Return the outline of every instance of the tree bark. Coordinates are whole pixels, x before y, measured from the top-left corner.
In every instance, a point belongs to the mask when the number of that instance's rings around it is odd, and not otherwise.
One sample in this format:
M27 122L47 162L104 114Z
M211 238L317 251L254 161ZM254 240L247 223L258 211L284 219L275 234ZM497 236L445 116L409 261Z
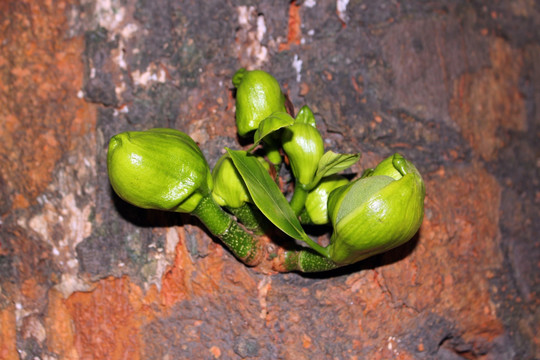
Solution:
M171 0L53 1L9 0L0 2L0 359L179 359L183 358L324 359L540 359L539 324L540 142L540 7L532 1L495 2L469 1L219 1ZM142 210L121 201L111 190L105 169L108 138L122 131L164 127L178 128L194 138L213 167L225 147L238 148L231 77L239 67L264 69L275 76L297 110L307 103L315 113L327 149L349 153L361 151L364 157L352 170L357 173L397 151L413 161L425 178L427 192L425 218L419 234L405 245L352 266L320 274L266 274L241 264L191 216Z

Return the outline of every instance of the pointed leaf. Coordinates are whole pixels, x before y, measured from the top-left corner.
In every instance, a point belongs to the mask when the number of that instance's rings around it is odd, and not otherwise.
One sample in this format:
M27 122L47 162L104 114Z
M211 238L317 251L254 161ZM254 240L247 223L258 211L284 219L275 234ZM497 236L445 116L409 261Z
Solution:
M294 123L294 119L288 114L284 112L275 112L260 122L258 128L254 134L254 144L248 151L253 150L260 142L263 138L272 133L282 128L290 126Z
M312 248L323 255L327 257L327 250L316 243L305 233L299 221L296 217L293 210L279 188L263 166L256 158L243 151L238 151L227 149L229 154L238 171L242 177L255 204L264 215L277 227L292 238L306 242Z
M356 163L360 159L361 155L360 153L352 154L339 154L332 151L327 151L321 158L319 162L318 167L314 180L309 184L308 189L310 190L315 187L316 187L322 178L327 176L332 175L345 170Z

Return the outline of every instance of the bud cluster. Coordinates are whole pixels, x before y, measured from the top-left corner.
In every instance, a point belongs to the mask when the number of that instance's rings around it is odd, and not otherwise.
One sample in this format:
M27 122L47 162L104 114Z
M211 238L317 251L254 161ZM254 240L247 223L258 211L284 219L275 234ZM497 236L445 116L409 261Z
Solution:
M107 161L110 183L120 198L139 207L189 213L195 215L241 259L250 264L259 259L257 233L276 234L268 228L273 225L290 237L304 242L312 249L304 248L285 259L286 264L293 259L299 263L287 270L321 271L353 263L398 246L411 239L418 230L423 220L425 189L421 175L412 163L399 154L393 154L358 179L339 174L359 161L360 154L339 154L329 150L325 152L323 138L316 124L315 115L308 106L303 106L295 115L275 78L264 71L239 69L231 80L236 89L236 122L238 134L253 144L247 151L229 150L219 159L212 171L197 144L185 133L172 129L152 129L145 131L128 131L114 136L110 139ZM329 227L331 232L329 245L323 248L304 233L303 224ZM290 172L291 186L277 186L282 183L276 174L283 174L284 168Z

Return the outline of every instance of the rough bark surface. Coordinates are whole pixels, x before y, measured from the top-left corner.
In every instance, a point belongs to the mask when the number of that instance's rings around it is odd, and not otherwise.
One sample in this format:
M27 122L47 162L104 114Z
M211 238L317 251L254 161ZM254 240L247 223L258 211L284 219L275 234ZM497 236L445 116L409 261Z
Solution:
M540 5L534 1L334 1L58 0L4 0L0 4L0 359L531 359L540 358L540 261ZM364 152L356 173L398 150L413 161L424 175L427 191L425 220L419 233L409 244L344 269L316 275L289 274L265 275L240 263L190 217L136 209L116 198L109 187L105 161L108 138L121 131L173 126L193 136L213 166L224 146L237 147L231 79L237 67L266 69L277 78L297 108L307 103L315 112L329 149Z

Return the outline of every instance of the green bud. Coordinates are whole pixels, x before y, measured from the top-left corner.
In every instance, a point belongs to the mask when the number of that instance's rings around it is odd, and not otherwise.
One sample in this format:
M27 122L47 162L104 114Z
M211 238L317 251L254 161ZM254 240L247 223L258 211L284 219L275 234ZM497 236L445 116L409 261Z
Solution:
M285 98L277 81L273 76L263 71L259 70L248 71L244 69L240 69L235 74L233 78L233 83L237 89L236 96L236 123L239 135L244 136L250 132L257 129L260 122L275 112L286 112L285 103Z
M251 202L251 197L242 178L237 170L228 154L224 154L217 162L212 172L214 187L212 193L214 199L218 205L234 208L238 208L247 202Z
M330 194L328 205L330 219L334 228L329 249L331 259L338 264L350 264L400 245L411 239L418 230L423 220L425 190L422 178L413 164L406 160L398 153L380 163L371 176L352 181L349 185L338 188Z
M212 179L209 168L203 154L194 141L186 134L173 129L152 129L145 131L135 131L121 133L112 137L109 143L107 163L110 182L115 192L124 200L134 205L144 208L176 211L181 212L192 212L203 197L208 195L212 187Z
M371 171L366 177L383 175L388 176L394 179L394 180L398 180L402 178L402 174L394 164L395 161L397 164L402 163L405 161L399 154L395 154L395 155L388 157L378 164L376 168ZM411 164L408 161L407 163Z
M311 125L311 126L316 127L316 123L314 114L313 113L309 107L305 105L299 110L295 119L295 122L304 123Z
M330 193L335 189L349 183L348 179L340 175L334 174L322 179L316 187L308 193L305 204L306 211L312 223L318 225L323 225L329 223L328 210L328 198Z
M309 124L296 122L292 125L284 129L283 134L283 141L282 146L289 159L293 174L298 182L304 185L310 184L313 179L318 167L319 161L324 152L324 145L323 140L318 130Z

